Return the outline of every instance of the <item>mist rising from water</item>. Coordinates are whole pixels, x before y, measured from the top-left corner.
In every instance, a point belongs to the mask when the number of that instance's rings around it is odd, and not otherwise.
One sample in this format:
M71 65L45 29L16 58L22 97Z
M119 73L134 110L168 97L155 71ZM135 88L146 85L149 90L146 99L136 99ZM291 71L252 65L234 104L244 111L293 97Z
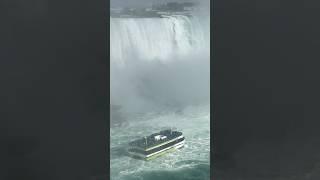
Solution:
M167 18L111 18L110 33L111 69L110 86L111 104L121 105L127 111L142 112L155 111L159 111L171 109L175 110L190 106L209 104L210 92L210 79L209 38L209 18L178 16Z

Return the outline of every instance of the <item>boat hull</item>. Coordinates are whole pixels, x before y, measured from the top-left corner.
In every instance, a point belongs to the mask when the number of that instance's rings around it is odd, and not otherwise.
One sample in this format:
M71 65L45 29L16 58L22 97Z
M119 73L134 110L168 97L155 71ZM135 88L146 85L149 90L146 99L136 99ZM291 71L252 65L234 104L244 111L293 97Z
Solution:
M168 147L163 148L151 153L148 153L148 151L145 151L145 153L141 153L133 152L129 150L128 149L128 153L131 157L148 161L163 155L181 148L184 147L185 141L183 137L183 140L179 142Z

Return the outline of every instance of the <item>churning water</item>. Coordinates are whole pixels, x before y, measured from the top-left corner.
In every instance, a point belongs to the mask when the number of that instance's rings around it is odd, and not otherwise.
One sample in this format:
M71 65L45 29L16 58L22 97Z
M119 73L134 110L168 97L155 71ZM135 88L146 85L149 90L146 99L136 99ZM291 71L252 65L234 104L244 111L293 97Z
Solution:
M116 126L111 122L110 138L110 154L111 180L155 180L160 179L173 180L177 179L186 180L207 180L210 176L210 107L209 103L210 93L209 26L208 17L204 20L196 17L178 16L171 16L166 18L110 18L110 26L111 76L110 82L111 104L120 105L122 109L110 113L118 113L120 116L113 116L112 122L122 122ZM129 141L160 131L164 127L174 127L183 132L186 139L185 147L177 151L147 162L130 158L125 154L125 147Z

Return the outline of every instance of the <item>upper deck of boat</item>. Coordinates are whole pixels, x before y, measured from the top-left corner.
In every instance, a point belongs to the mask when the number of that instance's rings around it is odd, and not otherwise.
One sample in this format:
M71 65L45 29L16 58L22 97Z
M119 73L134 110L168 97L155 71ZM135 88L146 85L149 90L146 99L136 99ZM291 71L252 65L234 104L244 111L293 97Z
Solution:
M168 130L160 131L159 133L155 133L151 135L144 138L139 139L131 142L128 144L131 146L133 146L144 149L147 149L154 146L158 145L176 138L182 135L182 132L176 131L171 131L170 129ZM165 139L161 139L157 140L156 139L155 137L159 135L166 136L166 138Z

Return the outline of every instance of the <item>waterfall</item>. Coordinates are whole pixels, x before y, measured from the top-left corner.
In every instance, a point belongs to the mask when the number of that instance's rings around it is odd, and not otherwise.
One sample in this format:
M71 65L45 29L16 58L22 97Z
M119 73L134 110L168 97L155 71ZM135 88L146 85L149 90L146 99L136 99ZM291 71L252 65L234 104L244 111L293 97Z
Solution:
M195 53L200 50L208 46L207 42L210 42L205 37L205 32L203 26L196 17L190 17L179 15L174 16L169 16L165 18L110 18L110 44L111 60L119 64L124 64L131 59L141 59L149 61L158 60L165 62L173 59L169 57L178 56L185 56L191 53Z
M174 15L163 18L110 18L110 57L111 61L110 78L110 93L111 103L122 105L126 109L133 109L139 111L147 111L151 109L160 109L163 107L180 107L209 101L210 93L210 61L209 57L210 41L209 23L208 18L203 19L193 16Z

